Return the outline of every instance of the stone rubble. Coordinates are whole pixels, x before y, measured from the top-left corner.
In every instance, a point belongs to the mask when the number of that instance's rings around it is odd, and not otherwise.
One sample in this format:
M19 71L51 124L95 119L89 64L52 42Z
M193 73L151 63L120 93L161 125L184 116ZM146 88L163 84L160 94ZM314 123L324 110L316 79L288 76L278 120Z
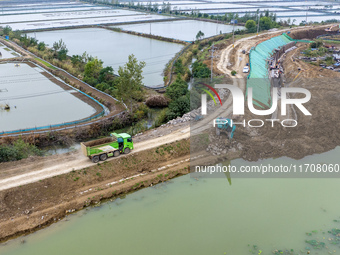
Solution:
M200 108L191 111L185 114L181 117L177 117L176 119L171 120L165 124L161 125L164 126L175 125L177 124L186 122L194 120L198 120L202 117L201 114L201 107L198 107ZM219 107L219 104L216 106L213 100L209 100L207 103L207 112L215 110L216 107ZM218 89L218 93L221 99L222 100L226 98L229 94L229 93L227 90L223 89ZM219 102L219 100L215 97L216 102Z

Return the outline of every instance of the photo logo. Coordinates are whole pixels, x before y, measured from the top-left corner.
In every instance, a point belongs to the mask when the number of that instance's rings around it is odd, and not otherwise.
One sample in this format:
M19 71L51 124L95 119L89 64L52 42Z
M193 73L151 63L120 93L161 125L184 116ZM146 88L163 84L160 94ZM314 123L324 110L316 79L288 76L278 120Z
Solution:
M313 115L302 105L308 102L311 98L311 93L307 89L301 88L281 88L281 113L283 116L287 116L286 107L289 104L295 105L305 115ZM216 84L215 87L220 88L228 89L231 93L233 100L233 114L238 115L244 115L244 95L241 89L237 87L232 85L222 84ZM258 110L254 108L253 103L252 92L252 88L248 88L248 108L253 114L262 116L267 115L274 113L277 108L277 103L278 97L277 88L274 87L272 90L273 99L273 103L270 109L264 110ZM206 94L201 94L201 101L202 106L201 110L203 116L207 114L207 101ZM305 98L299 98L291 99L286 96L290 93L300 93L305 94ZM207 84L203 84L213 91L219 99L221 106L222 104L221 100L215 89ZM203 89L206 93L210 95L214 101L216 106L215 99L210 92L205 89Z
M281 115L286 117L287 113L287 105L295 105L303 114L307 116L313 115L305 108L303 104L308 102L311 98L311 93L307 89L301 88L286 88L281 88ZM234 85L220 84L216 84L214 88L221 89L228 89L231 93L233 101L233 115L244 115L244 103L245 97L242 90ZM270 108L261 110L255 108L253 104L253 88L248 88L247 93L248 110L255 115L261 116L273 114L277 110L278 102L278 91L275 86L272 90L272 104ZM201 94L201 115L207 115L207 98L206 94ZM248 121L248 125L252 127L260 127L264 124L263 120L257 119ZM281 125L289 127L293 127L297 125L297 120L292 119L281 121ZM296 93L303 94L306 96L302 98L290 98L289 95L291 93ZM206 87L213 91L219 100L222 106L222 102L216 90L212 87L208 85L203 83ZM203 89L213 100L216 106L216 101L210 91ZM236 123L231 120L231 125L236 124L243 124L245 127L245 120L240 123ZM279 119L266 119L266 121L271 121L273 126L274 121L279 121ZM259 125L251 125L250 122L256 122L254 121L262 123ZM283 122L293 122L293 125L284 125ZM214 127L216 123L219 124L218 119L214 120Z

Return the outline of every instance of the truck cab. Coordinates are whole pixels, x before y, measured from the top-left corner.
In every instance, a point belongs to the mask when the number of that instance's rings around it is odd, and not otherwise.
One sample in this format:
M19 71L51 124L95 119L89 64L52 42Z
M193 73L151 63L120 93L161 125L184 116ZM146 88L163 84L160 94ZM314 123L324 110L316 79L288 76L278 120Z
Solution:
M118 148L121 154L122 153L126 153L125 151L128 147L129 151L128 154L133 148L133 143L132 138L129 134L125 133L121 133L119 134L115 133L111 133L110 137L115 137L117 138Z

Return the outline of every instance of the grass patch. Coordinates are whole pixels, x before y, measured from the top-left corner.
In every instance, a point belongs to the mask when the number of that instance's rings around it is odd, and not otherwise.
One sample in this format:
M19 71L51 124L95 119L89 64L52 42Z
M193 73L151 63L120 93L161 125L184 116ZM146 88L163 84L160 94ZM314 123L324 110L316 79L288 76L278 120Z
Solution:
M340 44L340 41L336 40L325 40L323 41L326 45L327 43L336 44Z
M45 65L45 66L54 70L57 70L57 68L56 68L49 63L45 61L40 59L41 58L34 58L35 60Z
M8 51L12 51L8 48L4 48L4 50Z

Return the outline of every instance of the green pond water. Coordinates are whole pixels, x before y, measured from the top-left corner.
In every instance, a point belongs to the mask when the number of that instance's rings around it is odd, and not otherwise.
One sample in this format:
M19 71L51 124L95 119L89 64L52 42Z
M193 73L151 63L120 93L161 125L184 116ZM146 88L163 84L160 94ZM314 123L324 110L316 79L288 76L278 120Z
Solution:
M103 204L99 207L87 209L69 216L60 222L28 236L19 238L0 245L0 254L12 255L75 254L126 254L130 255L139 254L157 255L192 254L230 254L234 255L247 254L271 254L275 250L282 250L282 254L307 254L308 249L314 254L340 254L339 244L333 243L337 237L327 231L340 227L340 205L339 200L340 178L235 178L231 177L231 186L226 178L193 178L187 175L139 191L128 195L124 198ZM340 148L312 157L320 162L336 161ZM314 240L321 249L316 249L307 241ZM243 160L236 160L230 163L239 163ZM297 161L285 159L288 163ZM272 159L267 162L276 161Z

